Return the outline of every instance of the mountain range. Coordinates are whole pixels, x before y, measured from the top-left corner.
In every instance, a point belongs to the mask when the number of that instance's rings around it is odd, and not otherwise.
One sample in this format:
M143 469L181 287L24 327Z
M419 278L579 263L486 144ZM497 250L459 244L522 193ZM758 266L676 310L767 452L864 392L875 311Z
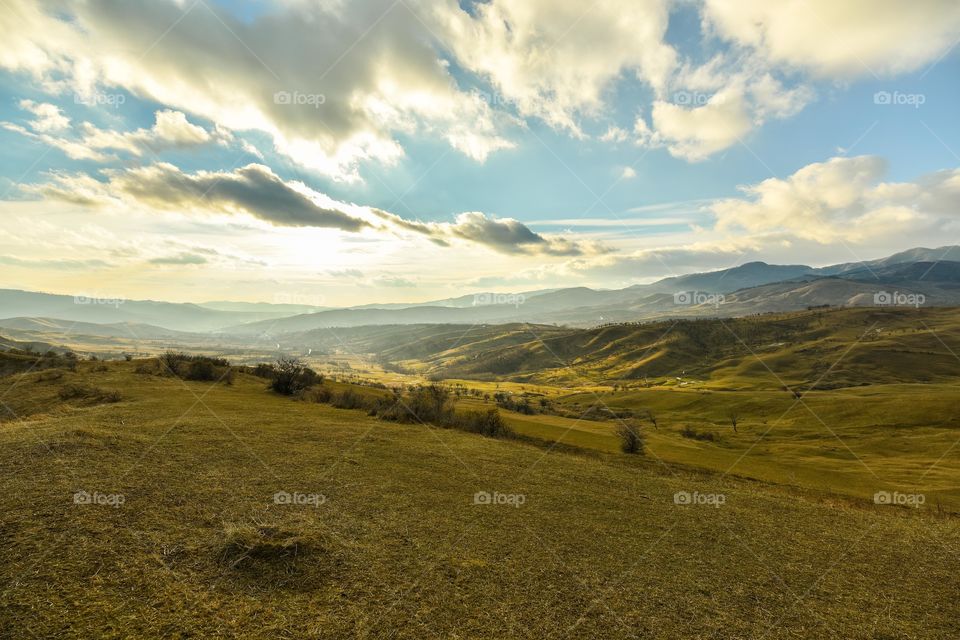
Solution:
M756 261L727 269L665 278L660 281L613 290L576 287L513 293L485 292L413 304L385 303L335 309L304 305L232 302L178 303L145 300L103 299L13 290L0 290L0 327L18 331L42 333L45 328L55 328L58 333L82 333L90 336L175 340L187 333L237 337L246 340L265 340L327 328L387 325L530 323L586 327L612 323L712 316L740 316L824 306L960 306L960 245L935 248L915 248L878 260L840 264L817 268L806 265L774 265Z

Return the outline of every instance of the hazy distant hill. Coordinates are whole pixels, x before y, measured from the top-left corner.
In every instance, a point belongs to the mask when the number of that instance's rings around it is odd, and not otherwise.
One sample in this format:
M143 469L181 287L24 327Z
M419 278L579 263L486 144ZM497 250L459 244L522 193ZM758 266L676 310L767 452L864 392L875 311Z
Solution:
M906 282L929 283L960 283L960 261L922 261L906 263L896 263L882 266L878 265L869 268L853 269L844 272L838 275L844 278L861 280L866 282L877 281L887 283Z
M195 335L149 324L126 322L103 324L98 323L76 322L47 318L36 318L18 317L12 318L0 319L0 328L22 332L51 335L72 336L77 336L81 335L125 339L148 339L181 338Z
M176 303L119 299L101 299L82 296L70 296L8 289L0 291L0 318L27 317L56 318L62 320L95 323L117 323L128 322L155 325L174 330L187 331L212 331L241 322L289 315L288 311L271 313L216 310L189 303Z
M327 309L305 305L232 302L211 302L199 304L122 300L92 300L88 298L0 289L0 318L55 318L61 321L117 325L106 331L129 330L123 322L152 326L144 331L158 334L164 329L189 332L215 332L250 339L266 339L323 328L377 325L519 323L556 324L585 327L606 323L662 319L667 317L736 316L767 312L797 310L812 306L871 306L877 294L897 292L922 297L924 305L960 305L960 245L935 249L917 248L877 260L816 268L805 265L775 265L753 262L723 270L667 278L653 283L616 290L599 290L583 287L538 290L517 294L486 292L416 304L382 303L343 309Z
M287 303L260 303L228 301L210 301L198 304L201 307L221 311L264 314L274 316L283 314L290 315L317 312L333 308L314 305Z
M629 289L638 291L671 293L679 291L696 291L712 293L724 293L791 279L812 273L814 268L804 265L772 265L762 262L751 262L740 266L713 272L693 274L665 279L649 285L638 285Z
M846 263L817 269L816 273L825 275L838 274L851 271L876 269L898 264L918 262L934 262L947 261L960 262L960 245L951 245L933 249L920 247L907 250L881 259L866 261Z

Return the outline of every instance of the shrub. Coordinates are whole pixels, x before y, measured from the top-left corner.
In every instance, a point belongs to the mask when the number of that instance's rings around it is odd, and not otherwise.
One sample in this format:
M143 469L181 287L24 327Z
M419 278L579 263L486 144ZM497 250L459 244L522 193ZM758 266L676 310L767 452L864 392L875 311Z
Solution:
M617 427L617 434L620 440L621 451L628 454L643 454L645 449L645 442L639 426L635 423L626 421L621 421Z
M135 373L140 374L150 375L156 372L156 361L149 361L145 363L140 364L139 363L135 369Z
M711 432L699 432L691 427L689 426L685 426L680 430L680 435L685 438L703 441L708 441L712 442L717 439L715 434Z
M439 385L432 384L430 385L417 387L408 394L403 403L410 421L418 421L442 425L452 423L454 409L450 391Z
M459 415L451 426L470 432L480 434L489 437L509 437L513 435L512 431L509 427L503 420L498 409L493 408L486 411L469 412Z
M249 372L255 376L266 379L272 379L274 375L274 369L273 365L266 363L259 363Z
M167 351L158 358L160 364L163 369L175 375L181 375L181 370L184 364L196 362L208 362L211 366L218 367L223 367L230 366L229 361L223 358L203 355L192 355L181 352Z
M209 360L196 360L189 363L186 368L186 372L183 377L188 380L201 381L212 381L218 379L217 370Z
M364 401L364 397L350 388L348 388L333 395L329 403L336 408L345 409L367 409L369 408Z
M307 367L296 358L280 357L272 367L272 376L270 388L274 391L283 395L293 395L310 387L315 384L322 382L323 378L311 369Z
M498 392L494 394L494 399L497 405L503 409L520 413L526 415L531 415L536 412L530 402L529 398L524 395L519 400L514 398L512 395L504 392Z
M340 409L366 410L369 415L378 417L383 420L405 423L421 423L458 429L491 437L510 437L514 433L503 420L498 409L494 408L486 411L475 411L458 414L454 409L453 395L447 388L433 384L416 387L403 395L396 389L392 396L366 395L349 386L340 391L333 391L321 385L300 393L299 397L304 400L325 403Z
M158 361L162 371L176 376L180 374L178 372L181 362L185 361L187 357L186 354L171 351L167 351L159 356Z
M121 396L119 392L95 387L77 384L69 384L60 389L59 394L60 400L82 399L97 402L113 403L121 400Z
M332 396L331 390L321 384L311 389L306 390L300 395L301 399L318 403L330 403Z

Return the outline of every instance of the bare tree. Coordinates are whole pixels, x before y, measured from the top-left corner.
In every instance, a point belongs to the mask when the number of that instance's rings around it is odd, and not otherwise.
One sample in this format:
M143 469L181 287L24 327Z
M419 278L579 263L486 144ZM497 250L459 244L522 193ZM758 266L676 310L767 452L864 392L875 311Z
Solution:
M733 429L736 434L738 431L739 415L736 411L729 411L728 417L731 423Z
M646 410L646 417L651 423L654 428L658 430L658 423L656 415L650 410Z
M616 430L621 442L621 449L624 453L631 454L643 454L645 449L645 443L639 425L631 421L620 421Z

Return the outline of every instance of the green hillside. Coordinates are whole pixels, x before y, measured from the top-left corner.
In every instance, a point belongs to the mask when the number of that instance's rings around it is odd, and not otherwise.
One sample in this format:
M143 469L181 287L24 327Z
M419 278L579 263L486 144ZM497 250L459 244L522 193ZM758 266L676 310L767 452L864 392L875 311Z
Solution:
M687 378L714 387L781 388L785 385L809 388L819 380L818 388L887 383L946 382L960 379L960 312L955 308L903 309L855 308L766 315L732 319L674 320L643 324L616 324L589 330L561 329L539 325L515 325L477 330L466 327L441 331L457 339L434 337L431 342L380 351L382 356L445 378L503 379L551 384L616 383L637 384L646 378L665 383L668 379ZM842 366L830 368L842 356ZM821 380L828 370L829 380Z

